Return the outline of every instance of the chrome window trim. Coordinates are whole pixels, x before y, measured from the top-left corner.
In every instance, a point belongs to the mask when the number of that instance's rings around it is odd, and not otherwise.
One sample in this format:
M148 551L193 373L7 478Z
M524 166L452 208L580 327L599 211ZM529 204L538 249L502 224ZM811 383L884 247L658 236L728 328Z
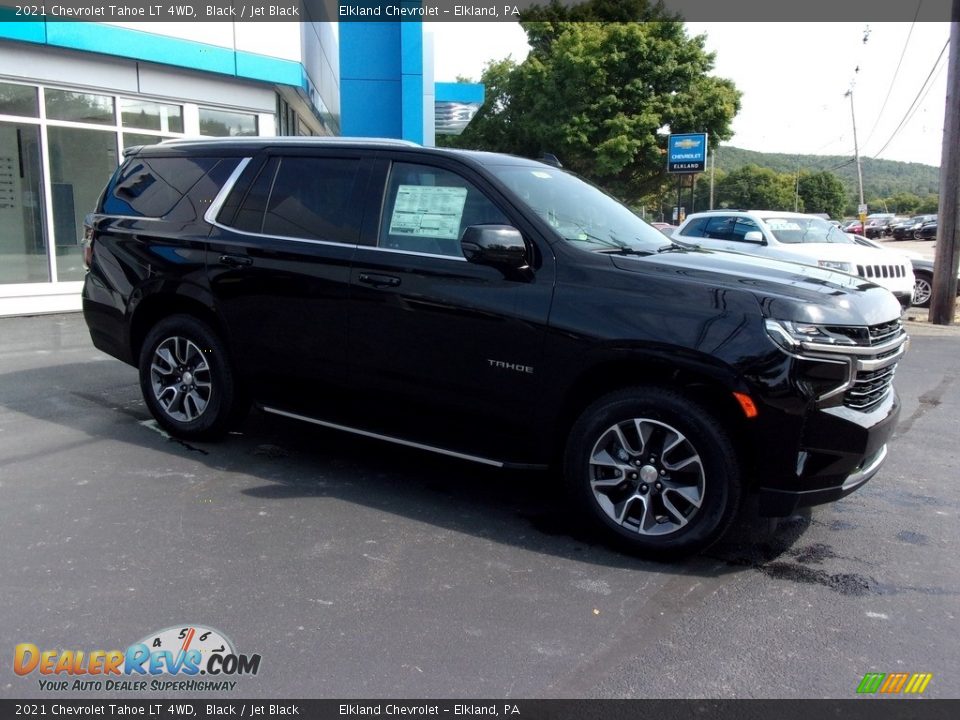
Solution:
M253 158L249 157L244 157L231 174L203 216L205 221L211 225L247 237L281 240L327 246L358 248L374 251L423 257L451 260L461 262L467 262L466 258L459 256L435 254L365 245L357 243L347 243L252 232L241 230L217 221L217 217L227 198L234 188L240 177Z
M378 246L358 245L358 249L416 256L441 259L450 260L461 262L467 262L466 258L462 256L458 256L412 251L393 248L386 248Z
M216 219L227 197L230 193L241 175L251 161L253 157L245 157L240 160L237 166L228 178L215 198L207 210L204 214L204 220L208 223L222 228L231 229L224 225L219 224Z

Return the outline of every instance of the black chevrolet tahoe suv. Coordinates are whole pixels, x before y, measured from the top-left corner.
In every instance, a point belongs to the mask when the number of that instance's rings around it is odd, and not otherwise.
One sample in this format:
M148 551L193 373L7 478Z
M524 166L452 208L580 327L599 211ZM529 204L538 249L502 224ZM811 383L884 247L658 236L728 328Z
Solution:
M96 347L138 368L145 402L161 427L181 438L210 438L225 432L254 402L265 412L489 465L555 469L582 520L633 552L665 559L705 548L729 527L743 499L757 495L762 513L782 517L801 507L836 500L863 485L882 465L900 408L891 380L907 345L897 300L886 290L859 278L823 269L678 246L594 186L556 167L506 155L425 148L398 141L284 138L173 141L129 150L86 223L85 317Z

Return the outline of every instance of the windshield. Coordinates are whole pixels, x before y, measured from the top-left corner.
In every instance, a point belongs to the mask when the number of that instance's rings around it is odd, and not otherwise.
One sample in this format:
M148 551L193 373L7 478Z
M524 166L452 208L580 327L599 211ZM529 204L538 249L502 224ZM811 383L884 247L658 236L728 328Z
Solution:
M669 240L626 207L594 186L562 170L540 166L502 165L489 168L503 182L526 204L552 227L559 236L565 240L594 251L622 250L649 253L669 245Z
M852 241L841 229L817 217L787 217L779 218L773 217L764 219L764 221L778 241L789 244L808 243L835 243L848 244Z

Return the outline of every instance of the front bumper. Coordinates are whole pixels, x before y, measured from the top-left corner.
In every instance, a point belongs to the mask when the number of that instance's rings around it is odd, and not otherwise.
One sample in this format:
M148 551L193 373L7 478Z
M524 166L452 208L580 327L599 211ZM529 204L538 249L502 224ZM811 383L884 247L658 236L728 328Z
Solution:
M760 514L767 517L786 517L801 508L830 503L849 495L867 483L880 469L887 456L887 445L885 444L872 455L864 460L840 485L810 490L795 490L791 491L771 488L760 488L759 501Z
M767 516L787 516L799 508L835 501L853 492L870 480L881 469L900 414L900 402L892 383L897 364L906 351L909 340L901 330L898 336L889 339L879 338L876 345L830 349L822 344L803 343L805 355L793 357L794 365L781 376L797 378L796 361L818 358L835 366L849 352L850 372L846 382L814 399L805 392L806 402L794 395L794 406L785 402L787 392L776 406L761 409L771 422L757 428L755 452L758 483L754 486L760 497L760 512Z

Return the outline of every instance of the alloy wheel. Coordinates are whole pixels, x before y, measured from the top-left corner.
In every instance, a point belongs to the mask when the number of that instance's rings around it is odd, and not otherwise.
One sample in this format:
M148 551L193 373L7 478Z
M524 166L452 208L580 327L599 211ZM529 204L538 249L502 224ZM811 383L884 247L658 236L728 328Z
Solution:
M677 429L660 421L644 418L635 418L615 424L602 433L591 451L589 462L590 484L595 500L609 519L623 528L645 536L663 536L676 532L688 524L700 510L704 500L705 474L700 456L693 444Z
M155 399L166 414L172 419L182 423L193 422L201 416L209 405L213 390L210 367L204 354L194 342L188 339L176 336L167 338L156 346L150 368L150 380Z

